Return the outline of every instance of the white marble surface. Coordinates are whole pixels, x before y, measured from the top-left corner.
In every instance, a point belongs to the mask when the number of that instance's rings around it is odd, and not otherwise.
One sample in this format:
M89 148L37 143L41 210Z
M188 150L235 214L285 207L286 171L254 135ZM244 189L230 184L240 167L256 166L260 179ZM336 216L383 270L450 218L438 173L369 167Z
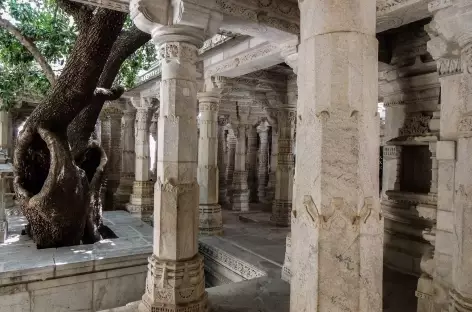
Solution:
M104 212L104 223L114 231L118 238L103 240L92 245L85 245L37 250L33 241L27 236L20 234L27 222L23 216L9 217L10 229L6 243L0 244L0 312L23 311L33 312L46 311L93 311L121 306L131 301L139 299L144 292L145 279L147 268L147 259L152 251L152 228L138 219L123 211Z

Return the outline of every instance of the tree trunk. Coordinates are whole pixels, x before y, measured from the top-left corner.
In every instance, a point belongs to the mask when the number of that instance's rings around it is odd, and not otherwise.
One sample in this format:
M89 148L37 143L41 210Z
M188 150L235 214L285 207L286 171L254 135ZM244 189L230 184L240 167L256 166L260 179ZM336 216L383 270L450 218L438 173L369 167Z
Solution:
M68 136L74 158L78 166L85 170L85 166L89 166L89 158L84 159L82 155L89 153L91 149L97 148L91 137L101 110L105 102L106 98L102 96L96 96L92 100L75 118L68 127ZM98 88L110 89L116 77L123 62L132 54L150 40L150 35L143 32L133 26L131 30L122 32L114 44L98 83ZM90 185L91 200L90 204L94 213L93 219L94 225L87 225L86 232L95 233L102 230L102 204L100 195L103 179L103 173L100 173L100 178L95 182ZM123 93L119 88L113 90L110 96L118 98Z
M90 172L100 175L104 165L104 156L95 149L95 160L86 162L87 168L83 170L76 166L67 136L67 127L85 106L92 101L95 96L94 92L113 44L116 40L126 17L125 13L99 8L91 17L87 27L81 30L64 69L50 93L42 103L38 105L27 120L19 136L14 158L15 178L14 182L15 190L23 212L29 223L32 237L39 248L67 246L79 244L81 240L87 241L93 234L84 237L84 229L91 211L89 187L94 184L94 177L90 178ZM97 175L96 182L101 178ZM88 154L85 158L94 155ZM93 169L88 167L97 166Z

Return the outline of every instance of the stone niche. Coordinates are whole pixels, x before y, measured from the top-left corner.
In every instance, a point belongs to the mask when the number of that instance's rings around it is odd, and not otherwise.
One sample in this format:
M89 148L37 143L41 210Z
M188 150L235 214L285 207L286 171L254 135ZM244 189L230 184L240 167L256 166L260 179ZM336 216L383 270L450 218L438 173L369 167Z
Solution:
M37 250L33 240L21 233L27 220L21 216L10 216L8 220L10 228L6 242L0 245L0 311L42 312L51 311L96 311L123 306L129 302L139 300L144 292L148 259L152 252L152 227L122 211L104 212L104 222L119 238L103 240L92 245L85 245Z

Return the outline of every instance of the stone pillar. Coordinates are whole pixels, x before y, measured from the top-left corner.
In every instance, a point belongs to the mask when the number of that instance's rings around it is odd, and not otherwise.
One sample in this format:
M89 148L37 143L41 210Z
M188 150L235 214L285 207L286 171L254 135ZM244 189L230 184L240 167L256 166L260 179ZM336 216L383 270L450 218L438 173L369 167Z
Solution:
M151 177L154 182L156 178L157 166L157 144L158 130L158 126L159 110L156 110L152 116L150 128L149 130L151 135L155 142L154 159L155 160L152 162Z
M278 226L290 226L290 214L292 207L292 196L294 176L295 161L293 152L295 129L296 113L295 109L291 109L281 108L279 112L278 125L279 129L278 144L277 166L276 171L276 180L275 197L272 209L271 222Z
M269 177L268 182L266 189L266 203L272 203L275 198L276 176L277 167L278 145L278 125L272 125L271 130L271 149L269 173Z
M11 147L11 128L12 124L8 112L2 110L0 113L0 163L5 163L11 159L13 155L9 155L9 150Z
M218 113L222 91L221 86L217 86L219 79L218 77L207 78L204 92L198 93L199 107L200 116L199 121L200 125L198 155L198 182L200 187L199 222L199 229L201 234L210 235L218 235L222 233L222 216L221 207L218 202L219 192L219 176L217 160L218 154Z
M257 189L258 189L257 178L257 166L258 136L256 127L252 126L249 126L247 134L247 160L246 158L248 175L249 199L250 202L258 202Z
M269 151L268 146L268 133L270 128L267 122L263 121L257 128L257 131L259 135L260 142L259 153L258 180L258 197L260 202L264 202L266 198L266 189L268 178L268 155Z
M117 107L118 101L114 102L109 102L105 104L101 112L101 130L102 146L106 153L108 158L105 173L105 178L106 180L103 206L104 210L115 210L114 201L114 194L119 186L121 167L121 120L123 113L121 108Z
M132 0L130 4L131 15L135 24L142 30L152 34L152 39L156 45L162 68L162 79L160 83L160 109L158 139L158 158L154 205L154 225L153 253L149 260L149 266L144 295L138 311L145 312L206 312L208 308L204 277L203 258L198 252L198 224L199 186L197 180L198 163L197 110L197 50L203 43L205 36L215 33L222 18L218 13L195 9L195 5L182 1L148 2L149 6L136 0ZM146 18L152 16L152 22ZM179 24L194 26L183 26Z
M294 200L291 221L292 270L290 304L290 312L306 311L329 312L333 311L382 312L383 221L380 212L378 181L379 177L379 118L377 113L378 95L378 44L375 37L376 23L376 0L357 0L345 1L319 0L300 2L301 22L301 43L299 47L299 58L304 64L298 68L298 83L299 97L297 112L296 178L294 184Z
M434 15L433 21L426 28L431 38L428 44L428 50L437 62L441 86L441 96L440 139L437 143L436 157L438 161L438 211L436 241L434 258L436 270L434 278L436 284L434 301L436 305L441 304L438 308L446 310L447 301L449 301L448 312L467 312L472 311L472 184L471 174L472 168L470 157L472 150L472 87L472 17L472 5L471 1L453 0L451 1L431 2L428 8ZM449 291L449 300L437 295Z
M152 107L152 100L147 98L133 98L132 101L133 106L137 109L136 113L135 128L135 180L133 183L133 190L128 204L126 204L126 209L131 213L139 217L146 222L151 222L150 218L153 212L153 189L154 183L150 179L150 159L149 136L149 131L152 114L151 105Z
M233 134L233 132L229 132L227 136L227 150L228 148L227 156L225 177L226 183L226 200L229 204L233 202L233 181L235 165L236 142L236 138Z
M226 116L219 116L218 119L218 160L217 160L219 176L219 201L222 205L227 203L226 193L227 187L226 177L227 155L227 140L226 127L228 120Z
M126 205L129 201L133 186L133 182L135 178L135 125L136 109L128 109L124 111L121 123L121 154L122 152L121 169L119 186L115 194L115 207L118 209L125 209Z
M236 139L235 157L235 161L233 177L233 187L232 194L233 198L232 203L232 210L239 211L249 211L249 192L247 180L248 180L248 173L246 165L247 150L246 141L246 136L248 125L244 124L239 124L234 126Z

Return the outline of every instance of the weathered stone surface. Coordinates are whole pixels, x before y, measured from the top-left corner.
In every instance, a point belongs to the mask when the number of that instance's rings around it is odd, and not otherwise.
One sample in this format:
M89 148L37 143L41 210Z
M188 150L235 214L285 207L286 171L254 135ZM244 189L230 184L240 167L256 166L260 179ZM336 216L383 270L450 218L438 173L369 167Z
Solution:
M299 98L297 112L296 178L294 185L294 200L292 212L292 258L291 311L315 310L319 312L338 311L382 311L382 279L383 227L378 196L379 120L377 113L377 89L371 86L377 84L377 42L375 38L375 17L376 4L374 0L336 1L318 0L300 2L302 32L298 58L303 61L303 66L298 68Z

